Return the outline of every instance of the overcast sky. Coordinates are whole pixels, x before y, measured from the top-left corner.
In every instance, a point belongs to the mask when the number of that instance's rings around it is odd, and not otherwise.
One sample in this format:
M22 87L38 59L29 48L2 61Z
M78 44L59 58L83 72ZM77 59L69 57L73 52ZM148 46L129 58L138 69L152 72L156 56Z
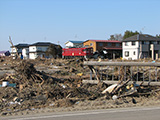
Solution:
M140 31L145 34L149 34L155 36L156 34L160 34L160 0L0 0L0 50L10 50L10 43L8 42L8 38L10 35L14 44L25 43L31 44L39 41L48 42L48 41L57 44L59 40L60 45L64 46L64 43L70 40L79 40L84 41L88 39L95 39L106 40L113 34L124 34L125 30Z

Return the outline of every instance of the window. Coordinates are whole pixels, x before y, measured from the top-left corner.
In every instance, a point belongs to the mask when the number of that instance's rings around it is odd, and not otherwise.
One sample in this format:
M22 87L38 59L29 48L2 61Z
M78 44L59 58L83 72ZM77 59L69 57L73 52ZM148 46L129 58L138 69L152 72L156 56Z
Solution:
M125 46L128 46L128 42L125 42Z
M108 43L108 46L112 46L112 43Z
M129 51L125 51L125 57L128 57L129 55Z
M103 46L103 43L99 43L99 46Z
M150 44L154 44L154 42L152 41L149 42Z
M136 42L134 41L132 41L132 45L136 45Z
M85 45L84 47L89 47L89 45Z
M90 43L90 46L93 46L93 43Z
M41 51L43 49L41 47L37 47L37 50Z
M116 43L116 47L119 47L121 45L118 43Z
M157 44L160 45L160 41L158 41Z
M146 41L142 41L142 44L146 45L146 44L150 43Z
M136 55L136 52L134 50L133 55Z

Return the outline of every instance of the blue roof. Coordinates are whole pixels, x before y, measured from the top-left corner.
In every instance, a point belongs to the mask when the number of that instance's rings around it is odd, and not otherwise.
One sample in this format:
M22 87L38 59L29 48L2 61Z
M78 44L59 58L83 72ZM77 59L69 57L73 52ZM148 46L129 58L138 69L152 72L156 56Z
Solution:
M68 42L77 43L83 43L85 41L70 41Z

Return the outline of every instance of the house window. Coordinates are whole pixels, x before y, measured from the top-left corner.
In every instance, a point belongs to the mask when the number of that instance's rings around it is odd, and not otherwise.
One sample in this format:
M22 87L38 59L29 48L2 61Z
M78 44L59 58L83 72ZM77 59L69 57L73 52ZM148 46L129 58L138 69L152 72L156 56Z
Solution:
M156 42L152 41L148 42L151 44L156 44Z
M112 46L112 43L108 43L108 46Z
M85 45L84 47L89 47L89 45Z
M157 44L160 45L160 41L157 41Z
M37 47L37 50L41 51L42 49L43 48Z
M103 46L103 43L99 43L99 46Z
M90 46L93 46L93 43L90 43Z
M136 52L134 50L133 55L136 55Z
M128 46L129 45L128 42L125 42L125 46Z
M132 41L132 44L133 46L137 44L136 43L135 41Z
M118 43L116 43L116 47L119 47L121 45Z
M141 41L143 42L141 43L146 45L148 43L145 41Z
M125 51L125 57L128 57L129 55L129 51Z
M153 41L150 41L149 44L153 44Z

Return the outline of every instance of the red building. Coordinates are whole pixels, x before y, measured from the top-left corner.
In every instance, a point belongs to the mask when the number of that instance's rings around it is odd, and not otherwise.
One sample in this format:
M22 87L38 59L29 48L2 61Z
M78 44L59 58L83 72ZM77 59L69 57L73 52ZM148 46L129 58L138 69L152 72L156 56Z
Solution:
M63 58L70 57L89 57L93 55L93 49L91 47L87 48L83 48L85 47L81 48L63 48L62 51L62 56Z

